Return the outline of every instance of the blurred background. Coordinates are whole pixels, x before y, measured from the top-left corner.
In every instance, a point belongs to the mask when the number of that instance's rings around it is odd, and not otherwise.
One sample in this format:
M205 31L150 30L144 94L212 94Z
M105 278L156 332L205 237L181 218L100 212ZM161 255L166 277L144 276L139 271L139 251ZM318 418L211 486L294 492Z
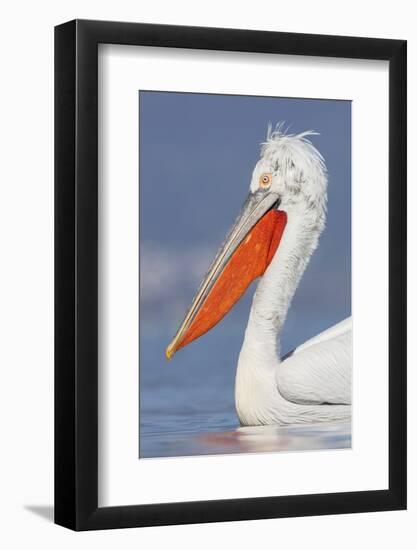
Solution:
M140 432L139 453L141 458L148 457L346 447L350 445L350 429L345 427L338 431L307 430L270 428L259 431L240 427L234 408L234 375L256 281L235 308L215 328L167 361L164 353L218 248L233 222L248 191L253 166L259 158L260 144L265 138L268 123L284 121L290 134L312 129L320 134L310 139L325 158L329 177L327 226L297 290L282 335L283 354L351 314L351 102L345 101L238 96L140 91L139 96L140 128Z

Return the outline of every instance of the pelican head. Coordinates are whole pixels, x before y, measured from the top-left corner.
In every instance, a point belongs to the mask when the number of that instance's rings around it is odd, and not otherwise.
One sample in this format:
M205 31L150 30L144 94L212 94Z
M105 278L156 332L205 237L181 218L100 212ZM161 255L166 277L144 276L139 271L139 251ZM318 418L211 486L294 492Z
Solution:
M319 234L325 224L327 179L323 158L306 137L316 133L309 131L294 136L283 131L282 125L278 125L273 131L269 125L266 141L261 144L261 153L252 173L249 194L231 230L215 257L194 298L175 336L165 351L169 360L174 353L209 330L220 321L240 298L254 279L263 275L272 261L278 248L287 223L287 216L296 215L309 215L315 228Z

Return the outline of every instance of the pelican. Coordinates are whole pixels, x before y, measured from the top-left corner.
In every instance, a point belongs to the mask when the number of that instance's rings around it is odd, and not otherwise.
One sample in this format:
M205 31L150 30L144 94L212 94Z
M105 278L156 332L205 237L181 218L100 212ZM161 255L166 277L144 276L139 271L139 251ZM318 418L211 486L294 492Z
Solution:
M325 227L327 204L327 171L323 157L308 138L316 132L308 131L298 134L287 134L281 124L274 128L268 127L266 141L261 144L261 153L252 173L249 194L236 221L213 261L175 336L165 351L167 358L208 331L222 319L242 295L254 279L260 278L253 300L241 350L239 355L235 383L235 404L238 417L242 426L270 425L349 421L351 409L351 318L346 319L311 339L281 359L280 336L295 291Z

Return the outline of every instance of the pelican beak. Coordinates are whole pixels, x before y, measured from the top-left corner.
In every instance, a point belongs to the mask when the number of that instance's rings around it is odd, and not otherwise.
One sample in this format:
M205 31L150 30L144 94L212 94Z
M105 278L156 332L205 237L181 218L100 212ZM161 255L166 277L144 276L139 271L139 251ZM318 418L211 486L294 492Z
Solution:
M169 360L175 352L208 331L222 319L244 293L252 281L263 274L272 260L281 239L286 223L286 213L278 210L279 198L277 193L258 190L247 198L236 221L222 246L220 248L193 300L178 331L166 350L166 356Z

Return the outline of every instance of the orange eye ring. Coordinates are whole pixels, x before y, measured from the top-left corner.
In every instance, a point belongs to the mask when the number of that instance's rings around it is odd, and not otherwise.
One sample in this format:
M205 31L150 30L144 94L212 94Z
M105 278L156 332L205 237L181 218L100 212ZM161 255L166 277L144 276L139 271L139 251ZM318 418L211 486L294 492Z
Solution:
M260 187L264 188L269 188L272 182L272 174L268 173L265 173L260 176L259 184L260 182Z

